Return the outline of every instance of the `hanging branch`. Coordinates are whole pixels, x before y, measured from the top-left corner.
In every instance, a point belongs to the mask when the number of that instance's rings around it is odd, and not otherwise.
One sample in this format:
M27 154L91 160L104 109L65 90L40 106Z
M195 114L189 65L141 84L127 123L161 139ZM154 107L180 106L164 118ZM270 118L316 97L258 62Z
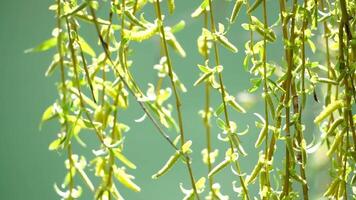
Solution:
M173 90L174 96L175 97L176 109L178 116L178 122L180 135L181 147L182 149L185 142L185 137L183 123L182 113L181 108L182 104L174 81L173 73L173 69L167 45L166 32L165 34L163 23L161 11L160 4L159 0L156 0L156 14L157 18L161 24L159 28L160 30L161 38L165 55L167 59L168 71L168 73ZM196 183L193 175L193 171L192 171L190 158L187 155L186 160L186 165L188 170L191 183L194 193L197 199L200 200L199 195L196 187Z

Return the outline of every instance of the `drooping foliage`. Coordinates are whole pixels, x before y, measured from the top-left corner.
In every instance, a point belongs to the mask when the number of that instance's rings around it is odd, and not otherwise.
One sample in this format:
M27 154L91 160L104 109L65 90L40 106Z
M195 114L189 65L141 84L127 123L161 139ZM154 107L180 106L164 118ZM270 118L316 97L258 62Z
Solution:
M201 56L201 62L197 63L197 80L191 84L205 91L201 98L204 104L200 113L204 125L206 144L202 152L202 159L207 168L206 176L196 177L192 167L191 150L193 143L186 132L183 120L181 95L188 91L179 78L185 74L175 74L173 52L185 59L187 53L175 35L179 31L185 31L185 21L170 25L165 22L176 9L175 0L109 0L105 1L85 0L57 0L50 7L56 17L56 24L51 38L27 52L39 52L57 48L52 61L46 72L46 76L58 76L58 99L46 109L42 117L42 123L56 118L61 126L56 138L49 144L49 150L64 151L67 156L65 162L66 174L62 183L54 186L55 190L62 199L79 199L85 186L92 192L94 199L125 199L120 193L122 186L139 193L142 186L136 185L133 174L137 166L124 153L126 132L131 129L120 120L120 113L132 104L137 104L145 115L136 122L147 120L153 124L162 138L162 143L167 142L172 148L172 154L161 168L151 178L157 179L174 170L174 166L180 163L185 164L190 183L189 190L181 186L184 199L310 199L307 168L308 155L315 153L319 149L327 149L322 156L327 157L330 164L330 183L323 196L332 199L356 199L356 137L355 124L356 116L353 112L356 99L355 80L356 58L356 2L351 0L278 0L279 9L267 10L267 4L273 0L230 0L230 17L225 21L218 22L215 6L221 1L203 0L197 8L192 8L191 20L201 20L201 33L198 38L190 38L197 43L197 50ZM249 156L242 144L242 138L252 136L255 131L240 129L244 126L231 116L231 112L238 112L241 118L249 111L240 105L239 101L224 84L224 66L224 61L219 54L223 51L233 54L244 54L244 60L236 60L252 78L248 92L260 95L263 100L263 110L255 114L258 133L254 148L260 149L257 164L249 171L241 171L240 158ZM158 75L145 92L132 72L135 62L130 56L134 50L132 45L157 37L160 41L161 54L159 61L153 68ZM307 144L306 113L308 102L323 104L323 110L315 112L314 126L318 128L319 134L313 143ZM73 143L86 146L81 137L83 130L95 134L98 142L96 146L86 147L93 151L94 157L89 159L73 151ZM249 37L248 41L243 41L245 49L239 51L227 34L231 26L240 26ZM236 180L231 185L237 196L230 197L221 193L221 186L216 175L222 173L232 173ZM89 24L96 36L96 41L87 42L80 29L82 24ZM269 58L268 46L279 42L283 48L278 50L282 60L273 60ZM219 150L211 145L215 138L226 144L224 159L218 158ZM277 151L284 152L283 170L274 168L280 162L273 159ZM144 11L148 9L153 9L156 17L152 20L145 19ZM214 105L210 99L215 92L220 98L219 105ZM253 194L249 188L258 181L259 194ZM241 24L236 24L240 15L245 15L248 20ZM178 135L172 136L167 134L167 129L175 129ZM315 52L323 55L321 60L312 60ZM278 20L271 25L269 16L277 16ZM212 132L212 125L222 130L218 133ZM92 48L90 44L97 42L99 48ZM106 9L105 15L99 14L99 9ZM163 81L169 82L169 86L162 85ZM88 170L89 164L94 170ZM276 144L283 143L283 147Z

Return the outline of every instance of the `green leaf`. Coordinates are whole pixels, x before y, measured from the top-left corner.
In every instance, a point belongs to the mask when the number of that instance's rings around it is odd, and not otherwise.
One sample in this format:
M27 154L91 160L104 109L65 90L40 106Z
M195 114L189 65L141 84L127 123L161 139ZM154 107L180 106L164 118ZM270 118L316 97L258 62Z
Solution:
M48 50L56 46L57 44L57 39L58 38L54 37L52 38L51 38L43 42L39 45L34 48L29 49L25 50L25 53L38 52L43 52Z
M58 116L54 108L54 104L50 106L44 111L44 112L41 119L41 122L44 122L54 118L57 116Z
M262 79L258 78L253 78L249 80L251 81L250 82L253 84L252 87L248 89L249 94L250 93L254 93L253 92L257 91L261 84L262 83Z
M235 98L232 99L228 101L228 102L231 107L237 111L242 113L246 113L246 110L240 105L236 102Z
M231 160L227 159L224 160L217 165L209 172L208 177L210 178L219 172L223 169L227 167L230 164Z
M342 107L343 107L343 102L342 100L338 100L333 102L332 102L325 108L324 109L314 120L314 123L319 123L334 112L336 110Z
M255 148L258 148L262 143L266 137L268 132L268 128L265 122L264 125L260 132L257 140L255 144Z
M264 0L256 0L252 6L248 9L247 13L251 13L252 12L257 8L258 8L258 7L262 2Z
M344 122L344 120L341 116L341 118L336 119L331 125L330 127L325 134L322 135L321 138L324 139L331 135L336 129L336 128Z
M157 179L168 172L174 165L176 163L180 156L181 155L180 152L175 152L175 154L171 156L165 164L156 174L152 175L152 179Z
M326 78L322 78L318 77L317 80L318 78L318 82L330 84L337 85L339 85L339 81L338 83L337 81Z
M256 179L262 168L264 164L264 161L265 157L262 153L259 157L258 163L257 164L251 173L246 179L246 183L249 184L253 183Z
M210 77L213 73L214 72L208 72L210 73L206 73L199 77L199 78L194 84L194 86L196 86L204 81Z
M180 20L178 23L171 27L171 32L174 33L178 32L184 29L186 24L184 20Z
M87 175L84 171L83 169L77 168L78 171L83 180L92 192L93 191L95 190L95 189L93 184Z
M121 150L115 149L117 150L113 150L115 157L117 158L127 166L132 169L136 169L136 165L126 158L120 151Z
M231 24L232 23L235 22L236 18L237 17L243 3L243 0L236 0L234 6L232 13L229 20Z
M147 28L145 23L142 22L137 18L136 17L132 12L125 10L124 12L126 16L130 19L132 23L143 28Z
M221 119L219 118L217 118L217 121L216 121L219 128L223 130L227 129L226 128L225 122Z
M94 0L86 0L89 4L90 7L96 10L99 8L99 4L98 1Z
M131 179L133 179L133 176L127 174L124 170L125 169L119 168L114 168L115 174L115 176L119 181L121 183L126 187L136 192L140 192L141 191L140 187L135 184Z
M96 22L93 17L89 15L83 15L78 13L74 15L77 16L75 17L86 22L95 24L96 23L100 25L104 25L109 26L110 24L112 28L115 29L121 29L121 26L113 24L110 23L110 21L104 20L100 18L97 17L96 20Z
M175 7L175 1L173 0L168 0L168 5L169 13L172 14L174 13Z
M269 93L268 92L265 96L266 99L268 104L270 113L271 113L272 119L275 119L275 111L276 113L275 107L273 103L272 99Z
M334 153L341 143L343 139L344 134L343 133L345 132L345 128L343 131L337 133L331 146L327 153L327 157L328 155L329 157Z
M48 67L45 73L45 75L46 77L51 75L59 64L60 61L58 60L60 59L58 54L55 54L51 63Z
M86 3L88 2L84 2L82 3L78 6L77 6L69 11L60 17L62 18L70 16L75 14L86 8L88 4Z
M307 41L313 53L315 53L316 49L316 47L312 40L308 39Z
M264 24L260 21L254 16L251 16L252 21L252 25L251 26L252 30L256 30L258 34L259 33L262 37L264 37L266 33L266 39L271 42L274 42L276 40L276 36L272 29L270 28L265 29ZM243 25L245 26L244 28L250 29L249 25L245 25L247 24Z
M215 113L216 116L219 116L224 110L224 105L222 102L216 110Z
M92 57L96 57L96 53L95 52L87 42L82 37L78 36L79 40L80 41L78 41L84 53L86 53Z
M138 31L129 30L125 29L124 32L124 37L129 40L140 42L144 40L146 40L152 37L159 31L159 27L161 26L161 23L158 19L154 25L149 27L144 30Z
M291 171L290 176L295 180L299 182L304 185L308 184L307 183L307 181L300 176L300 175L296 173L292 170Z
M235 133L231 133L230 135L230 139L234 146L235 147L236 147L239 153L243 156L247 156L247 154L242 145L241 144L240 140L237 134Z
M193 141L189 140L187 141L182 145L181 149L183 154L190 153L191 153L192 150L190 148L192 144L192 142Z
M217 41L221 44L227 49L234 53L237 53L238 51L238 50L225 36L218 34L216 35Z
M49 147L47 148L51 151L59 149L60 145L62 144L63 140L62 138L57 138L57 139L50 143Z
M191 14L191 17L194 18L200 16L203 12L205 10L209 7L209 1L207 0L203 0L203 1L199 7Z
M253 114L255 115L262 121L263 125L262 129L261 130L257 140L255 144L255 146L256 148L261 145L268 132L268 127L265 120L260 114L256 113ZM257 125L257 122L256 123Z
M338 191L339 185L341 181L339 178L336 178L336 179L332 181L332 182L329 186L325 193L322 195L325 197L334 196L334 194Z
M168 33L166 30L166 38L167 42L180 56L184 58L185 56L186 58L186 53L181 45L177 40L175 36L174 36L172 32L169 31Z
M203 65L199 65L198 63L197 67L198 65L199 70L205 74L206 73L212 72L210 71L212 70L208 67Z

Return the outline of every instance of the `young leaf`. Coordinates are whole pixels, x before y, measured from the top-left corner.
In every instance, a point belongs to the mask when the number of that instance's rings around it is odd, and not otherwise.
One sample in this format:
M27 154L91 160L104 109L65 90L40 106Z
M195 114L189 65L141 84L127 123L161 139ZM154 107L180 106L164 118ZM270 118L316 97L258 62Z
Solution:
M55 37L51 38L43 42L39 45L33 48L32 48L25 50L25 53L37 52L41 52L46 51L54 47L56 47L57 43L57 39L58 38Z
M324 139L331 135L336 129L336 128L344 122L344 119L343 118L339 118L337 119L332 123L330 127L321 137L323 139Z
M45 73L45 75L46 77L52 75L52 74L57 67L58 65L59 67L59 55L57 54L55 54L51 63L48 67Z
M205 10L207 10L209 6L209 1L207 0L203 0L203 1L200 5L191 15L192 19L193 18L200 16L204 11Z
M217 118L217 124L218 126L221 130L225 130L226 128L225 122L221 119L219 118Z
M135 184L131 179L135 178L134 177L130 175L129 175L121 168L116 168L115 166L114 171L115 177L126 187L136 192L140 192L140 187Z
M79 38L79 42L82 49L84 53L86 53L92 57L96 57L96 53L95 52L87 42L82 37L78 36Z
M260 86L262 82L262 79L258 78L253 78L251 79L250 80L250 81L253 85L248 90L249 93L253 93L253 92L257 91Z
M263 38L266 32L266 39L271 42L274 42L276 40L276 36L272 29L270 28L269 28L266 30L263 23L256 18L255 16L251 16L252 22L252 30L256 30ZM245 25L245 27L248 31L250 29L250 25Z
M57 116L57 112L55 110L54 105L52 105L48 107L44 112L41 119L41 122L44 122L49 120L52 119Z
M214 72L210 72L203 74L194 84L194 86L196 86L209 78L213 73Z
M235 148L237 148L238 152L243 156L247 156L247 154L242 145L241 144L240 140L237 134L233 133L234 134L230 134L230 139L232 142Z
M128 19L130 19L132 23L143 28L147 28L146 24L145 24L138 19L134 15L132 12L125 10L124 12L126 17L127 15Z
M248 10L247 13L251 13L252 12L261 4L263 0L256 0L253 4Z
M339 185L341 181L339 178L336 178L336 179L331 182L333 183L331 183L326 191L323 195L325 197L334 196L334 195L337 191L339 187Z
M50 151L57 150L60 146L62 144L63 140L62 138L57 138L57 139L50 143L49 147L48 148Z
M208 177L210 178L223 169L227 166L228 166L228 165L231 161L227 159L225 159L216 166L209 172Z
M171 156L165 164L157 173L152 176L152 179L157 179L166 173L172 168L179 158L180 156L180 152L176 152L175 154Z
M216 110L214 114L217 116L218 116L223 112L224 108L224 104L222 102Z
M217 41L221 42L219 43L221 44L227 49L234 53L237 53L238 51L238 50L225 36L218 34L216 34Z
M339 81L338 83L337 81L326 78L322 78L318 77L318 82L330 84L337 85L339 85Z
M242 106L237 103L235 98L231 98L228 102L231 107L237 111L242 113L246 113L246 111Z
M168 0L168 6L170 15L171 13L172 15L175 9L175 1L173 0Z
M182 153L185 154L186 153L190 153L191 151L190 146L191 148L192 142L193 141L189 140L187 141L186 141L183 145L181 149L182 149Z
M94 188L95 189L93 184L87 175L84 171L83 169L77 168L78 171L83 180L92 192L93 190L94 192Z
M186 53L185 51L172 32L168 31L166 31L166 38L167 42L180 56L184 58L185 56L186 58Z
M232 13L229 20L231 22L229 23L234 23L243 3L243 0L236 0L234 6Z
M248 184L252 183L256 179L264 164L264 161L265 157L262 153L260 156L257 164L251 173L251 175L249 175L246 179L246 183Z
M275 119L275 111L276 113L275 107L273 103L272 99L269 93L268 92L265 96L266 99L269 106L269 108L272 118Z
M132 169L136 169L136 165L129 160L121 153L119 149L115 149L117 150L113 150L115 157L117 158L127 166Z
M140 31L126 30L124 32L124 37L129 40L140 42L144 40L146 40L154 36L158 31L160 26L161 26L161 23L158 19L154 25L149 27L144 30Z
M255 144L255 147L258 148L262 143L266 137L268 132L268 128L265 122L264 125L260 132L257 140Z
M75 14L86 8L88 4L87 3L85 0L84 2L77 6L72 9L64 14L65 15L63 15L59 17L63 18L74 15Z
M186 24L184 20L180 20L178 23L171 27L171 32L174 33L178 32L184 29Z
M342 107L343 107L343 102L342 100L338 100L333 102L332 102L329 104L328 105L314 120L314 123L319 123L331 114L336 110Z
M339 146L343 139L343 137L345 130L341 131L343 132L339 132L337 133L331 146L327 153L328 154L326 155L330 157L335 151Z

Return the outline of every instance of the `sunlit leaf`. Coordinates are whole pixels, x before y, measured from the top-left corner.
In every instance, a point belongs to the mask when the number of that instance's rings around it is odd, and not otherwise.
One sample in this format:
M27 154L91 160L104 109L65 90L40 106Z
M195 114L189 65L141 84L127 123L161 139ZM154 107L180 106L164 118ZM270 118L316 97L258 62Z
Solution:
M57 43L57 39L58 38L54 37L52 38L51 38L43 42L37 46L33 48L25 50L25 53L36 52L41 52L46 51L52 48L56 47Z

